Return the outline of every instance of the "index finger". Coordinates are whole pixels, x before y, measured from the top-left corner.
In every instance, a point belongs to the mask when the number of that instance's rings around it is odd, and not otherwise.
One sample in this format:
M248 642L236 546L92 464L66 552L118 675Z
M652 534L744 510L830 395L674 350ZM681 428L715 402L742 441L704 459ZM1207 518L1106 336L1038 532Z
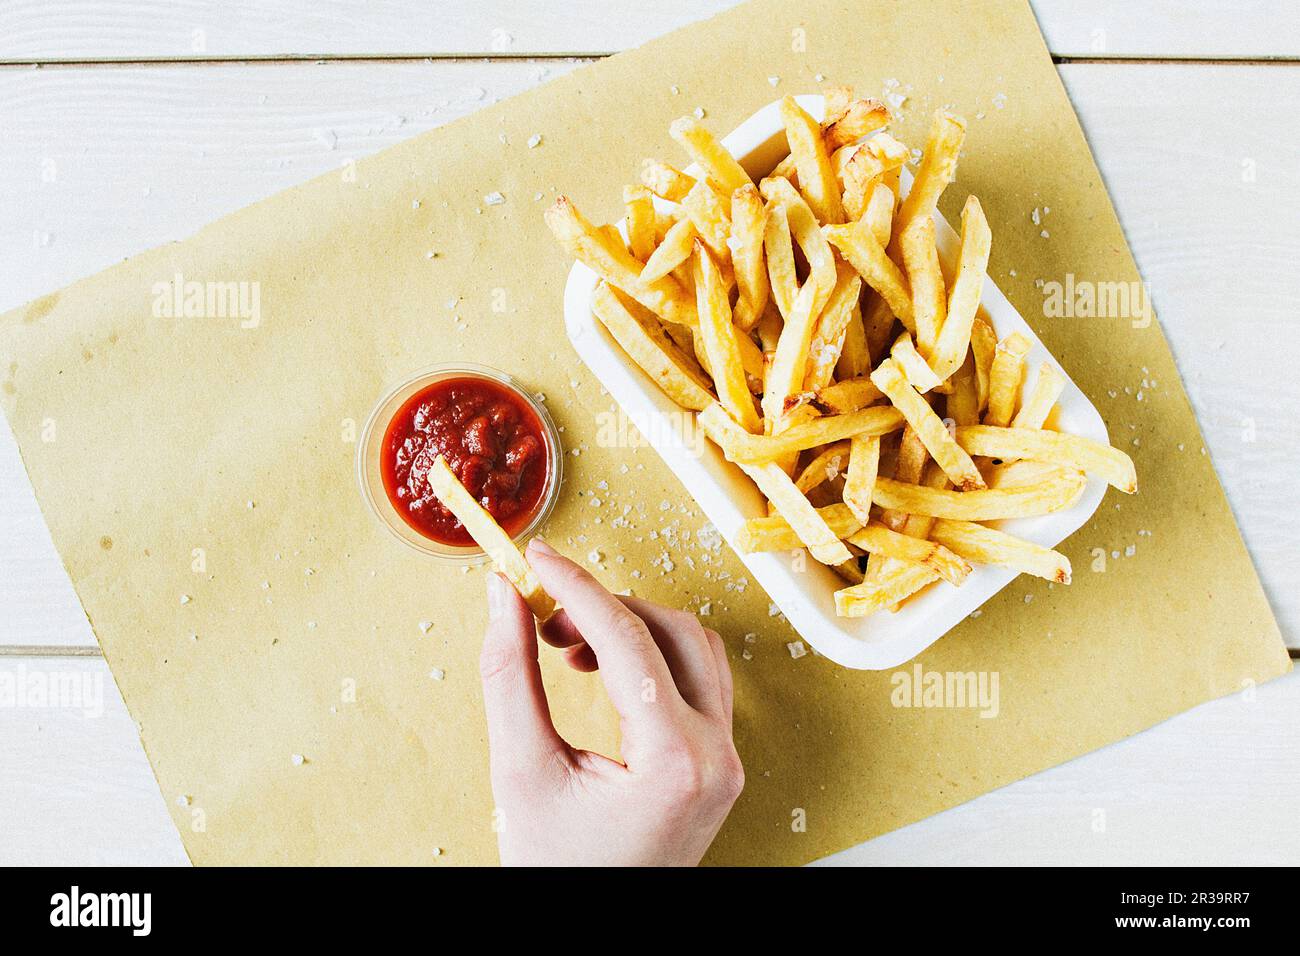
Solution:
M569 617L581 632L599 662L602 680L615 708L622 717L664 721L668 715L664 703L681 701L665 659L644 622L582 568L560 555L538 538L529 543L528 558L544 587L565 609Z

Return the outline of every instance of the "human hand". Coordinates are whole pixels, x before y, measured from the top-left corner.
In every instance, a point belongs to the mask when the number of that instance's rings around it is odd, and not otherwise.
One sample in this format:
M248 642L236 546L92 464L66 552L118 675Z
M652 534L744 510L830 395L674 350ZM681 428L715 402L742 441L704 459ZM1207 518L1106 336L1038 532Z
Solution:
M488 574L489 620L480 659L488 727L492 786L501 819L499 850L504 865L697 865L743 788L743 770L732 739L732 680L722 640L691 614L635 598L614 596L583 569L534 538L526 556L544 587L564 607L540 628L544 641L563 649L569 665L583 671L598 670L620 720L624 764L598 754L572 748L559 736L552 722L540 672L535 620L514 588L500 574Z

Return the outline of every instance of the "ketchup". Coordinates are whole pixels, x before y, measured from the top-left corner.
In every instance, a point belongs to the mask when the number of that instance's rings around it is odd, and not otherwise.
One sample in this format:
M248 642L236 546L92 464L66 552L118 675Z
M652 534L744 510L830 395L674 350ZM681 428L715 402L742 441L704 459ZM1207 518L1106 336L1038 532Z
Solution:
M386 427L380 465L384 486L391 503L408 525L427 538L450 546L468 546L474 543L462 524L444 507L427 482L428 469L440 455L468 490L512 538L536 515L545 494L550 468L543 426L536 412L517 394L496 381L475 377L442 379L422 389L406 401Z

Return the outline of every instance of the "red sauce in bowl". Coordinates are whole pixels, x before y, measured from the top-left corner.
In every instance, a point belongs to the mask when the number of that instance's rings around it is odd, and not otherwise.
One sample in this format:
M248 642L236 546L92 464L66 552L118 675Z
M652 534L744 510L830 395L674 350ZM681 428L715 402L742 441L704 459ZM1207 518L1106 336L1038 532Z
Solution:
M512 537L522 531L541 508L551 474L544 425L525 399L500 383L485 378L461 377L440 380L415 393L405 402L386 427L380 463L384 487L392 505L408 525L427 538L450 546L471 546L475 544L459 521L444 507L429 486L426 472L440 454L465 487Z

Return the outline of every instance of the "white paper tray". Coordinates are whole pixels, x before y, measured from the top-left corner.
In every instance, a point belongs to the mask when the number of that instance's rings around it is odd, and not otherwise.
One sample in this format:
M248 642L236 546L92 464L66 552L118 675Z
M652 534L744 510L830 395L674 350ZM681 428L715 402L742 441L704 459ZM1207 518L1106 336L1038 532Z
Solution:
M833 592L846 585L834 572L808 557L802 570L795 570L789 553L773 552L738 556L797 631L817 652L849 668L880 670L903 664L927 648L1016 577L1013 571L978 565L959 588L939 581L896 613L882 612L863 619L839 618L834 611ZM590 302L598 277L579 262L569 274L564 297L565 328L576 351L699 504L705 514L734 549L738 530L747 518L766 514L764 501L752 482L713 445L682 432L682 413L625 354L592 314ZM762 108L722 141L755 178L767 173L788 152L777 102ZM1100 505L1107 485L1091 478L1080 500L1072 508L1043 516L1005 521L999 527L1041 545L1053 548L1085 523ZM981 303L1000 340L1018 330L1034 343L1027 357L1026 390L1032 388L1042 361L1061 367L993 282L986 278ZM1067 375L1059 403L1060 430L1108 444L1106 426L1097 410ZM946 269L955 258L959 238L940 215L935 214L937 243ZM799 104L817 119L824 113L822 96L797 96ZM902 189L910 188L911 176L904 169Z

